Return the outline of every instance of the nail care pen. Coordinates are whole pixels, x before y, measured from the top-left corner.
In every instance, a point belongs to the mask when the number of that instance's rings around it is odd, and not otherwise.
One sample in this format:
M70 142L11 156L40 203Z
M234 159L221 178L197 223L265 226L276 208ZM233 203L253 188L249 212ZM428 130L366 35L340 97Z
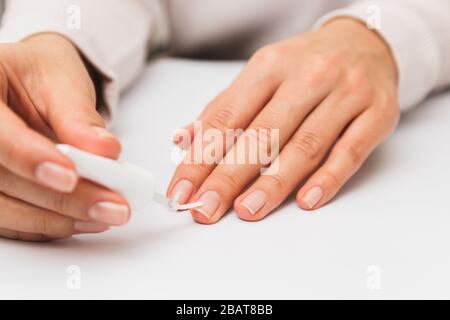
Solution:
M200 202L185 204L181 204L160 194L155 191L155 179L153 174L146 170L130 163L111 159L92 154L69 145L60 145L56 147L70 159L75 163L77 172L80 177L100 185L118 193L125 197L133 210L140 210L146 207L151 200L163 205L173 211L185 211L200 207L204 204Z

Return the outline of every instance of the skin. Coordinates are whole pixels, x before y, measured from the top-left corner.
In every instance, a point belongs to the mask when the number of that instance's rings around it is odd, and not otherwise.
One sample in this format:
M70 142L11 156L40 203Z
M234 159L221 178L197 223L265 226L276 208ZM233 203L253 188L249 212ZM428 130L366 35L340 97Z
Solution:
M319 208L331 200L345 183L360 167L370 154L396 127L399 116L397 97L397 71L394 59L387 45L377 34L358 22L350 19L337 19L318 30L264 47L253 56L236 80L206 107L200 118L205 129L279 129L281 146L278 171L270 175L260 175L260 165L205 165L181 164L177 169L168 190L168 196L174 197L175 185L182 180L189 181L193 189L187 194L177 195L180 202L197 201L208 191L216 191L221 202L213 214L206 216L199 211L191 212L195 220L205 224L216 223L232 206L243 220L254 221L262 219L279 206L301 184L296 197L300 207L307 210ZM91 226L91 233L106 231L110 226L126 223L129 217L119 223L100 223L86 214L97 203L105 201L127 206L127 202L119 195L83 180L57 187L39 178L37 171L43 163L52 163L74 173L75 165L55 148L54 143L66 143L106 157L117 158L120 152L120 145L117 139L104 129L105 123L97 111L94 84L80 54L71 42L56 34L39 34L15 44L0 44L0 116L2 120L0 128L0 231L0 237L30 241L45 241L66 238L80 233L79 223ZM242 204L242 200L255 191L266 193L266 203L254 213ZM305 202L305 196L311 188L322 188L322 195L317 203ZM203 139L194 135L192 124L187 127L191 139ZM228 152L224 151L220 156L230 155L245 135Z
M398 123L399 113L397 94L397 67L390 49L378 34L359 22L349 18L340 18L332 21L318 30L303 34L265 47L257 51L234 82L208 105L199 118L205 130L211 128L220 130L242 128L247 130L227 153L225 149L222 155L233 153L247 135L248 129L280 129L280 142L279 169L268 175L261 175L260 165L240 164L179 164L167 192L169 197L177 197L182 202L198 201L206 192L216 191L220 202L212 214L205 215L202 209L192 211L193 218L199 223L208 224L216 223L233 206L239 217L248 221L261 220L282 204L289 195L296 191L296 200L301 209L314 210L328 203L359 168L377 146L390 135ZM254 213L241 203L249 195L256 191L265 194L266 203ZM174 195L175 186L183 179L192 183L192 190L181 195ZM203 143L200 135L194 136L193 125L187 127L194 146L196 139ZM308 198L307 194L312 189L316 190L314 199ZM320 198L317 192L319 187L321 191Z
M127 201L117 194L83 180L76 180L75 165L54 147L55 142L71 144L88 151L111 158L118 158L121 148L117 139L105 129L105 123L96 110L96 98L94 84L82 59L74 45L63 37L52 34L40 34L27 39L20 43L0 45L0 116L2 120L0 128L0 237L30 241L44 241L70 237L75 234L106 231L110 225L95 221L89 217L87 213L90 207L101 201L106 201L127 205ZM37 173L39 166L44 163L53 163L75 174L75 181L56 187L47 180L40 179ZM84 224L85 230L80 232L79 226ZM90 230L86 230L86 223Z

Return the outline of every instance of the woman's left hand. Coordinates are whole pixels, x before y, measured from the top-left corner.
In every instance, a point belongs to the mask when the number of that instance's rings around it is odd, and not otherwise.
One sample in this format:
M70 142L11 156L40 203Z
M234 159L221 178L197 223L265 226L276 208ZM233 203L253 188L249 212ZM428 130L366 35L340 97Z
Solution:
M214 128L225 134L227 129L244 129L245 133L239 137L229 149L219 146L220 154L215 154L219 163L183 161L178 167L168 190L168 196L181 202L194 201L204 201L204 206L191 212L197 222L208 224L217 222L233 204L236 212L244 220L254 221L262 219L275 209L303 182L296 198L300 207L309 210L319 208L331 200L348 180L361 166L370 154L396 127L399 117L399 109L397 95L397 67L389 47L379 35L361 23L350 18L340 18L330 22L320 29L263 48L254 55L234 82L207 106L200 118L203 132ZM248 141L265 146L277 135L280 153L266 173L261 174L261 164L230 162ZM194 136L191 124L188 128L193 140L185 160L198 160L198 146L206 146L209 142L202 133ZM266 136L258 134L255 138L255 132L268 132ZM249 145L246 152L253 148Z

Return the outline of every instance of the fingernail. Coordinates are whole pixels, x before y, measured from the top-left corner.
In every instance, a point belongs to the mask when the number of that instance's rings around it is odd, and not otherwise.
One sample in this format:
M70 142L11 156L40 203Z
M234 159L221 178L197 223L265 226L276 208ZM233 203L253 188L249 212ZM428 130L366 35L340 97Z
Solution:
M178 182L173 189L171 199L181 204L183 204L187 202L192 195L192 194L194 190L194 186L193 185L189 180L183 179Z
M77 184L77 176L76 172L70 169L65 168L57 164L49 162L44 162L37 167L35 175L38 181L47 186L58 191L63 192L72 192Z
M114 203L110 202L100 202L91 207L88 211L88 215L94 220L108 225L117 226L123 225L127 223L129 219L130 213L128 206Z
M252 193L245 198L241 203L241 205L248 209L251 215L255 215L265 204L267 200L266 192L259 190Z
M317 186L316 186L312 188L304 195L303 200L309 207L311 209L315 207L319 202L323 196L323 191L321 187Z
M76 232L83 233L98 233L103 232L108 230L110 228L106 225L101 223L96 223L80 221L76 221L74 224L74 228Z
M98 137L103 138L112 138L116 139L116 138L111 132L104 128L95 126L91 128L94 130Z
M217 210L221 202L221 200L220 196L217 192L213 191L208 191L202 195L198 201L199 201L203 202L203 206L194 210L205 216L206 218L210 219L214 214Z

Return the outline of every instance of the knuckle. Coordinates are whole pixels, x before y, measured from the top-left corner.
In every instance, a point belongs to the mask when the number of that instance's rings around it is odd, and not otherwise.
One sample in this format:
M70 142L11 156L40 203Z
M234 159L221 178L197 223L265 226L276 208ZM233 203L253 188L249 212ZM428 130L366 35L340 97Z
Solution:
M226 129L230 129L234 128L235 122L235 114L232 110L225 108L218 108L214 113L207 121L207 126L221 131L225 131Z
M330 84L335 82L339 78L343 71L341 60L340 56L338 54L328 53L324 54L322 53L318 53L309 58L306 72L304 73L308 75L303 78L306 79L310 86L322 86L325 84Z
M69 212L70 208L70 203L69 198L67 195L60 193L52 192L48 194L48 204L50 208L53 208L53 210L59 213L66 214Z
M48 212L39 212L36 216L34 222L34 227L33 225L35 231L32 233L37 233L50 236L55 234L59 235L63 235L67 236L73 234L73 222L68 218L60 216L56 216L52 213Z
M239 179L237 175L230 171L230 170L222 168L221 170L217 170L217 171L213 173L214 177L214 179L220 182L220 184L225 185L227 186L227 190L231 190L235 192L236 192L240 191L242 187Z
M260 119L256 125L255 126L253 131L257 133L258 132L271 132L273 129L273 124L276 120L274 119L278 118L278 116L274 114L271 114L270 119Z
M213 166L213 164L211 164L206 161L205 161L204 157L199 161L194 162L191 164L187 164L181 165L179 172L179 176L184 176L189 179L189 177L202 177L200 178L206 177L211 173Z
M327 183L332 189L333 190L337 190L339 189L341 185L341 181L336 173L332 171L328 170L325 170L321 172L324 179Z
M346 144L345 145L341 147L343 151L351 162L352 167L358 167L361 165L365 158L365 154L363 150L363 144L357 141L354 141L354 142Z
M39 214L35 216L33 223L33 227L34 233L48 234L52 234L52 231L51 222L48 216L43 214Z
M302 153L306 158L310 160L314 160L318 158L321 153L323 148L318 135L316 133L309 131L300 132L296 137L295 136L289 145L293 148L298 152Z
M339 65L338 62L338 57L334 55L330 54L318 54L313 56L310 62L310 68L313 73L317 75L326 74L333 70Z
M197 175L205 176L208 175L211 171L211 165L203 161L200 163L195 165L195 168L192 167L192 165L189 169Z
M343 82L343 87L344 95L351 98L354 103L361 105L361 104L366 105L370 104L375 92L374 88L367 81L367 77L366 73L362 70L356 70L347 73Z
M257 51L251 59L254 63L268 67L272 67L277 64L281 61L286 57L286 49L279 45L266 45Z
M355 89L356 89L360 88L362 84L364 84L367 80L367 73L364 69L356 68L346 73L345 78L346 83L348 87Z
M285 178L279 174L277 172L276 174L266 175L263 177L268 180L275 190L286 190L288 185L288 184Z
M186 179L196 184L196 180L200 183L210 174L214 167L215 166L208 163L202 159L197 159L199 160L192 161L188 163L187 162L180 165L177 169L175 175L177 182L181 179Z

